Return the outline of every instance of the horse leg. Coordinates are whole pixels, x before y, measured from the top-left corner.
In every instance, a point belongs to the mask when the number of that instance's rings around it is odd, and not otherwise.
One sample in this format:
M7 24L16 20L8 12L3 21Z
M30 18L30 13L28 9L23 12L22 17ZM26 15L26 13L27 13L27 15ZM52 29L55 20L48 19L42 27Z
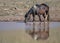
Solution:
M48 22L49 20L49 11L46 11L47 19Z
M39 24L39 33L41 30L41 19L40 14L38 14L39 20L40 21Z
M35 21L35 14L33 14L33 21Z
M41 18L39 13L38 15L40 23L41 22Z
M39 32L40 36L38 37L41 37L41 18L39 13L38 18L39 16L39 22L40 20L39 25Z
M26 23L28 19L29 21L30 17L30 14L26 15L25 14L25 18L24 22Z
M45 21L46 23L47 21L47 26L48 26L46 31L48 34L49 37L49 14L47 13L43 14L45 15L44 21L44 32L45 30L45 26L46 28L45 23L46 25Z
M49 35L49 11L46 12L47 16L47 20L48 26L47 24L48 28L47 26L48 31L47 29L48 33L48 37Z
M25 19L24 21L26 24L27 20L27 15L25 15Z
M47 23L45 23L47 19L47 17L46 12L44 15L43 13L44 21L44 27L43 31L45 31L45 26L46 28L45 24Z

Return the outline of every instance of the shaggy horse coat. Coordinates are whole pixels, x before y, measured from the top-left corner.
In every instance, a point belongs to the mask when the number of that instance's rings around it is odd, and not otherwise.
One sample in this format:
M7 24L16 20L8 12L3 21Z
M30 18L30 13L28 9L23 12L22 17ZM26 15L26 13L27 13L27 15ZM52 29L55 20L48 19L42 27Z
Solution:
M35 15L38 15L40 21L42 21L40 16L42 15L44 18L44 20L48 20L49 22L49 6L43 3L41 4L37 4L31 7L29 11L25 14L25 22L26 22L30 19L30 15L34 16L33 17L33 21L35 21Z

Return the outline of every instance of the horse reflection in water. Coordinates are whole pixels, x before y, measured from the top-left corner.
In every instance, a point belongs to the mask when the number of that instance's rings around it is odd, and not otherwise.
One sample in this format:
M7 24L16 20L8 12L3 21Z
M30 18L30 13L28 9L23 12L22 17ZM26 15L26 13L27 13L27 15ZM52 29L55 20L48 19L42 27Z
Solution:
M28 34L31 35L33 39L37 40L37 39L47 39L49 35L49 31L48 31L49 29L47 27L46 28L44 27L44 24L42 24L43 22L40 24L40 22L27 22L27 25L26 25L27 27L26 27L26 31ZM40 27L40 25L43 25L43 26ZM43 30L45 28L45 30ZM46 25L47 26L48 24ZM29 25L29 26L28 25ZM28 28L27 28L28 27Z
M49 6L43 3L42 4L36 4L36 5L32 6L32 8L30 8L30 10L25 14L25 24L27 21L30 20L31 16L32 15L33 18L33 31L29 31L29 34L32 35L32 36L34 39L37 39L42 37L43 38L44 36L49 36L49 26L48 27L47 31L45 31L45 21L49 22ZM40 26L40 28L39 31L36 32L34 27L35 27L35 23L34 22L35 21L35 15L38 15L40 23L39 23L40 25L39 26ZM41 32L41 21L42 21L41 16L45 19L43 20L44 21L44 28L43 31ZM49 25L49 23L48 24ZM48 33L48 35L47 34ZM45 38L46 38L46 37Z

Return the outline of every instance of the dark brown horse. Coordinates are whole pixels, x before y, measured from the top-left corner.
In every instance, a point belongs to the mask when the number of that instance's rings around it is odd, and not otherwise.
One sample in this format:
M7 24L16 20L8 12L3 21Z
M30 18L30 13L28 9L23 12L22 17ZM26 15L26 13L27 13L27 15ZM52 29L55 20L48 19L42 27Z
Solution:
M33 21L35 21L35 15L38 15L40 21L42 21L41 18L41 14L43 16L44 20L48 20L49 22L49 6L43 3L41 4L37 4L31 7L29 11L25 14L25 22L26 22L30 19L30 15L34 16L33 17Z

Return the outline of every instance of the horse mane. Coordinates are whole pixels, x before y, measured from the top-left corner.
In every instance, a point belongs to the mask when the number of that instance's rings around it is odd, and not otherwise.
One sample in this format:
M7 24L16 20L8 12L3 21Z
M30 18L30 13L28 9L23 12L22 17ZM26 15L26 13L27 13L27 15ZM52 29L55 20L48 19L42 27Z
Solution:
M49 6L45 3L41 3L43 4L39 4L42 5L47 6L49 9Z

